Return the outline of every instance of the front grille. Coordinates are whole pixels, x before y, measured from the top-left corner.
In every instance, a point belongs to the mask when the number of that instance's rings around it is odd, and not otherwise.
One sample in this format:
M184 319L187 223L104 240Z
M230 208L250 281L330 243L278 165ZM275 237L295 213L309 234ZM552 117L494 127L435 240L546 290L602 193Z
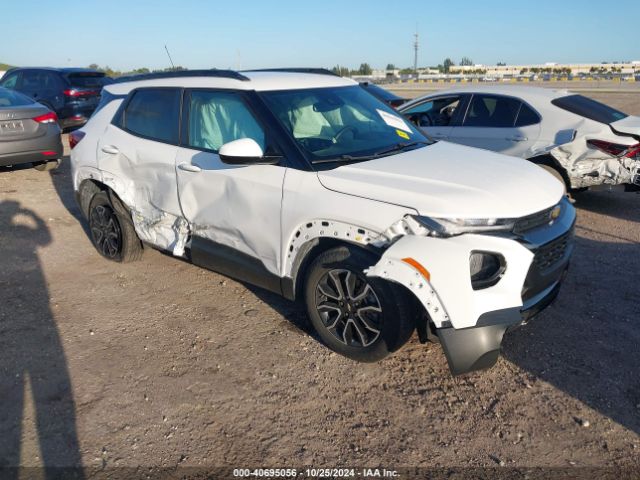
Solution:
M558 238L540 247L536 250L533 262L540 271L544 271L550 268L563 259L567 250L573 242L574 233L573 229Z
M551 214L553 210L557 206L554 206L544 210L521 218L516 221L514 227L513 232L518 235L522 234L526 232L547 224L551 221Z

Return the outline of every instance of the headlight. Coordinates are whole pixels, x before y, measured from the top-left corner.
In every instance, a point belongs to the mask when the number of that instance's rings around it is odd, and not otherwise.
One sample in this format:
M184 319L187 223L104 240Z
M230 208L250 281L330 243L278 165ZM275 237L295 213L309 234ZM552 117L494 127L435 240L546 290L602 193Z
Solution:
M515 219L498 219L494 218L474 219L452 219L434 218L422 216L412 216L413 219L428 230L432 236L442 237L446 237L458 235L465 233L471 233L501 231L511 231L515 223Z

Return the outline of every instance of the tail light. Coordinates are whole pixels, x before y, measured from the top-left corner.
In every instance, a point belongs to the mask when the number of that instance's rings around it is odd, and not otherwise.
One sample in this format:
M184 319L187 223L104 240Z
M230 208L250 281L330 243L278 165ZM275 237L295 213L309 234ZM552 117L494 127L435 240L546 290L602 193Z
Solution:
M63 94L66 96L75 98L80 97L87 96L96 95L100 92L93 90L79 90L75 89L71 88L73 89L67 89L63 90Z
M69 142L70 149L74 149L75 146L83 139L86 134L83 132L79 130L70 133L68 138Z
M628 145L618 144L602 140L592 139L587 140L587 145L591 147L617 157L640 158L640 144Z
M58 119L57 115L53 112L47 112L47 113L34 117L31 119L39 123L55 123L59 120Z

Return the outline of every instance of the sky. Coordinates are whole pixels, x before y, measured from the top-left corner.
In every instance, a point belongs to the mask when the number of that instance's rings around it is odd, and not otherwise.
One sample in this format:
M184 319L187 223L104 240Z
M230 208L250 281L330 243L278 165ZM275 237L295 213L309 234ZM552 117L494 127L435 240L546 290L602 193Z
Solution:
M640 0L618 0L605 3L593 0L510 0L389 1L369 0L272 1L140 0L66 0L62 3L46 0L4 0L2 8L0 62L23 66L87 66L93 63L124 71L139 67L162 68L170 66L164 46L168 47L175 64L188 68L202 68L331 67L338 64L354 69L365 61L375 68L385 68L390 62L400 68L413 66L413 34L418 31L420 44L418 66L437 65L450 56L457 64L464 55L478 64L585 63L608 61L640 60L640 42L636 26L640 13Z

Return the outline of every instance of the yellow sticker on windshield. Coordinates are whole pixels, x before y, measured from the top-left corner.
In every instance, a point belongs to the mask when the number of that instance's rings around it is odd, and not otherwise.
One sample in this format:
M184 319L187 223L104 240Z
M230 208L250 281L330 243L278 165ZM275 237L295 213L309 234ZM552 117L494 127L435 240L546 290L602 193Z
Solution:
M409 140L410 139L409 135L405 132L401 130L397 129L396 130L396 134L400 137L404 139Z

